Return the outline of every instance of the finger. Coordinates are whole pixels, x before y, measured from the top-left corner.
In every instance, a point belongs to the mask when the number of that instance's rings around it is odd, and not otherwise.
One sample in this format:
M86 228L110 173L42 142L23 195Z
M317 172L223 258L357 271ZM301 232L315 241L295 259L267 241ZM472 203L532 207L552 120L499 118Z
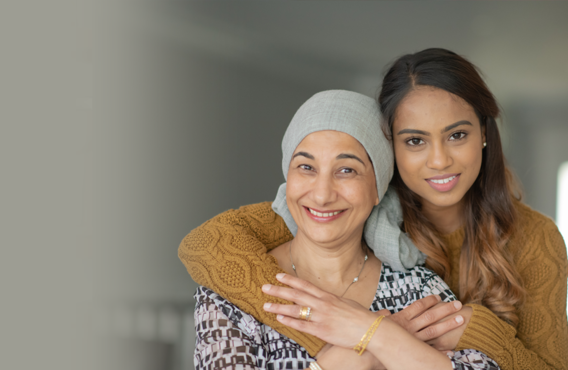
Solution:
M303 320L293 319L289 317L282 315L277 315L277 320L281 323L293 329L310 334L315 335L315 330L314 323L305 321Z
M420 331L415 333L414 336L419 339L425 342L430 341L437 338L450 331L460 326L464 323L464 319L460 314L453 319L444 321L433 325L431 325Z
M303 306L313 307L317 305L319 301L318 299L309 294L296 289L287 288L269 284L262 285L262 291L266 294L287 300Z
M299 318L301 314L302 306L298 305L286 305L269 303L265 303L263 307L265 311L290 317L295 319ZM310 309L310 321L313 321L314 313L312 309Z
M407 329L411 332L417 332L436 323L457 312L463 307L460 301L454 301L452 302L441 303L427 310L411 321Z
M414 302L410 305L404 308L401 312L408 320L410 320L421 314L441 301L440 295L431 295L424 298L418 300Z
M314 285L307 281L293 276L288 274L282 273L276 274L276 279L281 282L291 287L300 291L305 292L315 297L320 298L330 293L325 292Z

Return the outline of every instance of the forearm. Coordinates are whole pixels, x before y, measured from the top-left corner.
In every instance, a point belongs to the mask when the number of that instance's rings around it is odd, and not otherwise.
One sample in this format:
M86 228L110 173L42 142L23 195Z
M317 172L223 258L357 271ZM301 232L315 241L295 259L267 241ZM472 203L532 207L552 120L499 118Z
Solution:
M330 348L321 355L316 356L317 362L323 370L344 370L348 369L359 370L376 370L385 369L379 361L369 352L359 356L354 350L336 346L330 346Z
M385 317L382 321L367 347L367 350L381 362L388 369L406 369L417 368L425 370L452 370L452 365L451 360L445 355L417 339L399 326Z
M237 210L230 210L216 216L190 232L182 241L178 249L178 256L194 280L201 285L205 286L225 295L243 291L249 288L246 280L239 276L239 279L227 279L228 269L237 269L254 278L261 278L274 275L261 274L264 272L272 273L275 267L280 271L275 261L266 254L267 251L291 239L292 235L281 218L273 212L269 202L265 202L241 207ZM262 268L265 264L268 268L265 272Z

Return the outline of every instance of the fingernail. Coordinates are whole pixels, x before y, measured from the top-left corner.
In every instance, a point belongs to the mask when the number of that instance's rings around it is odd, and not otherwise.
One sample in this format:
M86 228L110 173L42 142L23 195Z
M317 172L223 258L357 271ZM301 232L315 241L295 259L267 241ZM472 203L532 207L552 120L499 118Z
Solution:
M280 320L281 320L285 317L282 315L277 315L277 319Z
M460 301L454 301L454 305L457 310L460 310L462 307L462 305Z
M269 309L271 307L272 303L265 303L263 307L265 310Z
M276 275L276 277L279 281L280 280L287 274L283 273L280 273Z
M464 321L463 317L460 315L455 318L455 319L458 324L462 324Z
M447 351L446 354L447 355L451 357L455 356L454 355L454 352L452 351Z
M262 286L262 290L265 292L267 292L271 289L271 285L270 284L266 284Z
M440 303L441 299L440 295L436 295L437 300L438 300Z

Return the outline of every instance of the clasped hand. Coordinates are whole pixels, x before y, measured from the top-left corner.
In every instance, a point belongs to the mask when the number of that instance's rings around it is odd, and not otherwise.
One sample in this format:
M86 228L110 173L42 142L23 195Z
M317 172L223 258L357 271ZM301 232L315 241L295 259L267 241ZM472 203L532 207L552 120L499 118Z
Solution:
M436 295L429 296L416 301L399 312L392 314L387 310L383 310L373 313L352 300L341 298L320 289L306 281L287 274L278 274L277 279L291 288L269 285L264 285L262 289L264 293L290 301L295 305L286 305L266 303L264 307L265 311L277 314L278 321L292 328L315 336L329 343L346 348L352 348L358 344L364 334L378 315L388 316L389 320L393 321L417 338L442 351L449 351L455 348L471 316L471 308L462 306L459 301L449 302L440 302L440 297ZM310 321L298 320L302 306L311 308Z

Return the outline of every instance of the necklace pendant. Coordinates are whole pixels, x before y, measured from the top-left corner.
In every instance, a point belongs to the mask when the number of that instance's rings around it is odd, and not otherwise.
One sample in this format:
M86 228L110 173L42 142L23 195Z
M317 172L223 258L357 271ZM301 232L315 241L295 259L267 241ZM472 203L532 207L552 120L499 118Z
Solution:
M353 283L356 283L358 281L358 277L356 277L355 279L354 277Z

